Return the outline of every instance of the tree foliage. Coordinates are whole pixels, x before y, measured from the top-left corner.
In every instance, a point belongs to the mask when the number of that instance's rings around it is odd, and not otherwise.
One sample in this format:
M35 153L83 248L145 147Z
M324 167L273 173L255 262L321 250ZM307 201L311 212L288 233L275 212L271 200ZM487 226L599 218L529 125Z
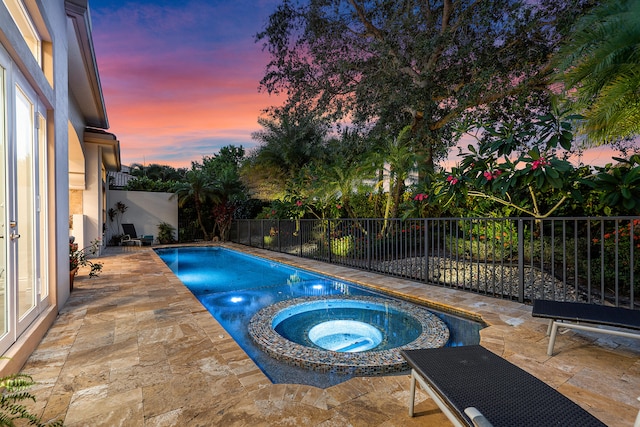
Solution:
M282 110L275 110L267 117L261 117L258 121L263 129L254 133L252 137L261 144L249 157L243 165L243 180L253 193L267 199L282 197L282 192L291 180L297 177L305 166L324 161L327 153L325 146L328 129L326 125L311 114L301 115Z
M244 155L244 149L240 147L228 146L222 148L218 155L204 157L202 163L192 161L192 167L186 174L185 179L174 184L173 191L178 199L179 206L183 207L192 204L194 208L198 224L205 240L209 240L217 235L224 239L231 223L235 206L235 202L244 197L245 191L240 179L239 172L240 162ZM211 227L210 231L206 228Z
M565 83L566 89L576 91L568 96L576 111L583 113L585 117L581 130L586 136L589 143L599 145L640 134L640 0L623 0L605 2L578 21L568 41L556 56L560 72L559 79Z
M468 0L284 0L270 17L264 30L255 37L272 56L260 86L270 92L287 94L285 109L322 112L323 116L335 121L348 120L380 134L396 135L409 124L414 134L415 149L422 154L427 168L433 169L436 160L444 156L447 148L456 142L452 124L463 116L488 114L529 115L543 103L550 68L549 57L561 39L569 21L582 12L582 1Z

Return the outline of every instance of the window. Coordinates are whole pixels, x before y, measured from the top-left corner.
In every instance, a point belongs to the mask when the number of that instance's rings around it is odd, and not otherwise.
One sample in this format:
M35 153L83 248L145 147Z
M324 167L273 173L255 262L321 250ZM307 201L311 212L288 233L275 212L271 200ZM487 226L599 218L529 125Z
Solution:
M22 1L23 0L3 0L12 17L34 57L40 66L42 64L42 40L35 27Z

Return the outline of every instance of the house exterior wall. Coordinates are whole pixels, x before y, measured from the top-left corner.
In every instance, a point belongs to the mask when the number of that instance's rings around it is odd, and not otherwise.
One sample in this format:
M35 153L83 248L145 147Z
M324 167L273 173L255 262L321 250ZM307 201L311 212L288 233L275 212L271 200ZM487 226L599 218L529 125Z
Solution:
M135 191L113 190L109 190L107 202L108 209L113 208L117 202L122 202L127 208L123 215L111 222L107 216L107 230L105 238L107 242L115 235L119 235L123 234L121 223L133 223L139 235L153 235L156 240L158 236L158 224L165 222L172 225L176 230L174 237L177 241L178 219L178 202L173 193Z
M102 210L103 204L102 193L104 189L100 178L101 162L101 147L89 143L85 148L85 176L86 188L83 192L82 211L86 218L84 232L82 235L75 236L80 247L85 247L89 246L90 242L96 239L102 240Z
M29 91L35 93L40 111L46 120L46 129L38 129L38 134L46 130L46 158L39 158L38 165L46 164L45 173L36 184L47 189L38 193L46 196L33 203L34 218L43 213L43 221L36 223L38 238L34 240L34 246L43 265L36 263L34 267L42 277L47 294L46 301L37 296L38 301L43 301L29 316L29 321L17 320L18 327L0 337L0 376L18 371L52 324L59 310L67 301L70 295L69 278L69 235L70 219L69 140L84 142L84 133L87 126L108 127L93 55L88 12L88 0L28 0L23 2L43 41L42 65L37 62L20 33L5 2L0 2L0 59L5 57L0 65L8 76L18 76ZM74 189L74 210L85 210L95 197L84 189ZM84 228L89 228L88 234L102 229L101 215L91 208L89 213L96 221L87 220L86 212L82 212ZM97 158L82 161L90 166L90 173L99 176L102 169L100 148L94 148L98 153ZM1 240L10 262L16 264L17 252L7 238ZM10 176L5 191L0 191L0 206L6 206L12 192ZM76 77L86 75L94 90L87 92L86 86L78 87ZM75 55L72 63L70 45L83 47L83 55ZM12 213L8 210L0 218L0 226L4 226L10 221ZM17 293L11 279L0 283L9 289L8 295ZM8 145L15 144L12 136L3 135ZM100 183L99 178L88 186L94 191ZM112 145L115 154L119 165L119 146ZM8 163L0 165L1 171L12 170ZM69 31L73 25L80 25L80 31ZM87 66L78 61L86 60L88 56L92 57ZM74 89L81 102L75 99L70 88ZM8 110L9 124L14 114ZM21 244L26 239L24 235L17 240ZM87 154L81 146L81 156ZM94 199L101 198L99 190ZM73 54L80 51L74 46ZM75 78L70 78L72 68ZM98 208L104 207L104 200ZM5 161L0 155L0 163ZM88 149L90 155L96 154Z
M48 274L47 280L50 297L48 305L39 308L39 313L29 325L15 336L14 343L1 355L5 357L0 365L0 375L17 371L35 348L55 319L58 307L62 306L69 296L68 225L68 206L67 148L68 86L66 30L66 14L63 0L49 0L45 2L30 2L29 12L38 14L44 25L38 28L46 44L55 41L55 48L48 47L45 64L48 69L44 71L34 58L23 39L4 3L0 2L0 45L8 54L12 63L10 72L18 72L24 76L46 110L47 135L46 148L47 155L46 200L48 216L45 220L45 229L42 234L48 238L48 245L40 255L47 260Z

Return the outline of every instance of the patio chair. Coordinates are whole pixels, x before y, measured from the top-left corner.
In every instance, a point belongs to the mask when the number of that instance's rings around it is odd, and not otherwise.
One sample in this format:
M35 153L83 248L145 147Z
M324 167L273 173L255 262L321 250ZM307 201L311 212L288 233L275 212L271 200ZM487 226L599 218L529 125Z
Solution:
M130 244L142 246L142 238L137 236L136 230L134 224L124 224L123 222L122 226L124 234L121 238L120 243L122 245L128 245Z
M505 427L522 426L605 427L603 423L559 392L527 372L479 345L411 350L403 350L402 354L411 368L411 383L409 409L410 416L414 416L415 385L417 381L455 426L482 426Z
M541 300L533 301L532 316L550 319L547 330L549 341L547 355L552 356L557 333L559 327L602 333L631 338L640 339L640 310L633 310L625 308L584 303Z

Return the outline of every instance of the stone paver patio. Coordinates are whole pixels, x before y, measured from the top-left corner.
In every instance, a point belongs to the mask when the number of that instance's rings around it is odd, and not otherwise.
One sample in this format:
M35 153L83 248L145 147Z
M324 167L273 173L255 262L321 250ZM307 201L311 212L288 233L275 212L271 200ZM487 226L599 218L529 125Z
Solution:
M39 383L32 390L37 398L34 409L46 419L63 419L66 426L401 426L450 426L449 422L432 401L420 392L416 418L408 417L409 376L405 374L385 377L355 378L327 389L295 384L272 384L269 380L150 248L109 248L101 260L105 265L100 278L88 279L85 272L76 278L75 289L55 323L23 369ZM558 336L553 357L547 357L546 321L532 318L530 306L388 277L274 253L228 244L227 246L330 275L481 316L489 326L481 331L481 345L540 378L570 398L609 426L632 426L640 403L640 340L571 331Z

